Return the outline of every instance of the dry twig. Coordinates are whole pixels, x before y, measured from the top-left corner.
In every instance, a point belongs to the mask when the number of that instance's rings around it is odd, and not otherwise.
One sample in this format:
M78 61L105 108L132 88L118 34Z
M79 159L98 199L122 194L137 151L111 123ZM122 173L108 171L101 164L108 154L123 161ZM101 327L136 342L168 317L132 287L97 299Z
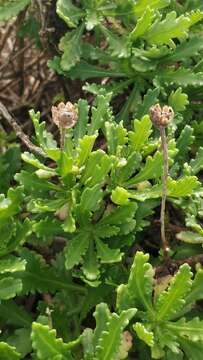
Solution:
M8 123L14 130L16 134L27 147L32 151L42 156L45 156L45 154L41 148L35 145L30 141L29 137L25 134L21 128L15 120L10 114L4 105L0 102L0 113L4 119L6 119Z

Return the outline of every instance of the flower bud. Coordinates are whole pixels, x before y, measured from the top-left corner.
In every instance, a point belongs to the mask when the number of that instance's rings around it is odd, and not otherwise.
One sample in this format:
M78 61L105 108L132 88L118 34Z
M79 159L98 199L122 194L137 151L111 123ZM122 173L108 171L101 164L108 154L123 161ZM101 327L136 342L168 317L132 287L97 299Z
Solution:
M159 104L157 104L153 106L152 105L149 111L151 120L155 127L167 127L171 120L173 119L174 115L173 109L169 106L164 105L162 109Z
M52 113L52 117L53 121L58 127L65 128L70 128L74 127L77 121L77 111L74 105L70 102L68 102L65 104L62 102L57 105L59 106L52 106L52 110L51 108Z

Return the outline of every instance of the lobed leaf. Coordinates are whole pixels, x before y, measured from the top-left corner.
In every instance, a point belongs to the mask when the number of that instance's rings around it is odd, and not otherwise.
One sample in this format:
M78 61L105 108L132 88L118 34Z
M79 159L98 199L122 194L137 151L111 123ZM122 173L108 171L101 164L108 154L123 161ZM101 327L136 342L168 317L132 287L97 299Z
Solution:
M135 27L131 33L130 34L130 39L133 41L142 36L148 30L152 23L154 17L154 13L153 9L148 6L141 17L139 18Z
M174 332L179 336L195 342L199 341L203 341L203 321L196 317L195 316L192 320L188 321L187 322L185 318L182 318L179 320L175 322L171 322L166 324L166 327Z
M4 1L1 1L0 6L0 21L6 21L10 19L11 18L16 16L30 4L31 0L8 0Z
M152 127L152 123L148 115L145 115L140 121L138 120L134 120L134 132L129 132L129 141L130 145L134 152L135 151L141 151L143 147L147 141L152 131L151 129Z
M96 241L97 255L99 259L100 257L101 263L109 263L120 262L122 258L123 254L124 253L121 253L119 249L113 249L109 248L107 244L102 241L101 239L97 238L96 237Z
M136 322L133 326L133 328L135 331L138 337L148 345L148 346L152 347L154 344L154 336L153 332L150 331L146 329L146 327L142 324L138 322Z
M191 273L189 265L183 264L179 269L176 275L172 279L169 288L165 291L160 294L157 299L155 305L156 313L156 317L157 321L161 321L170 319L173 316L183 308L185 304L185 298L191 289L192 283L191 279L192 273Z
M63 71L68 71L80 61L81 53L82 55L81 43L81 39L84 28L83 24L76 29L77 30L72 30L71 32L67 32L60 40L59 47L60 50L63 54L62 55L60 64Z
M152 304L152 299L153 281L154 271L151 265L147 262L149 258L149 255L138 251L135 256L127 284L119 286L117 290L117 308L122 309L126 299L129 297L130 302L134 304L138 309L143 309L148 312L152 315L153 311Z
M73 4L71 0L57 0L56 11L59 17L63 19L69 27L76 27L81 17L83 12L79 8L74 5Z
M161 45L165 44L169 46L174 47L175 45L173 41L176 38L180 40L185 38L186 36L187 38L188 29L190 22L189 18L183 15L177 18L176 12L174 11L173 11L169 13L168 12L165 19L161 21L157 20L150 28L147 33L145 33L145 40L151 44Z
M4 342L0 342L0 355L2 359L3 360L19 360L21 358L20 354L16 351L15 347L11 346L8 344Z
M32 327L31 340L32 338L32 345L34 349L36 352L38 359L44 360L51 359L56 359L67 360L72 359L68 346L68 344L65 344L60 338L56 338L56 332L53 328L51 331L48 326L35 322L33 322Z
M148 0L138 0L135 5L134 8L134 10L137 16L139 16L144 13L144 12L146 8L149 4ZM150 8L153 9L160 9L164 8L168 6L170 2L170 0L151 0L150 3Z
M128 324L131 319L135 314L136 313L136 309L129 309L125 311L122 311L119 316L115 313L112 314L110 319L108 323L107 324L107 328L106 330L102 332L98 345L96 347L96 358L99 360L111 360L115 359L117 353L118 353L120 345L121 345L122 337L122 333L124 329Z
M2 300L6 300L14 297L21 292L22 288L22 282L20 279L16 279L12 277L4 277L4 278L0 280L0 299Z
M193 174L195 175L200 171L203 169L203 149L201 146L198 150L198 151L195 158L190 161L190 165L192 169Z

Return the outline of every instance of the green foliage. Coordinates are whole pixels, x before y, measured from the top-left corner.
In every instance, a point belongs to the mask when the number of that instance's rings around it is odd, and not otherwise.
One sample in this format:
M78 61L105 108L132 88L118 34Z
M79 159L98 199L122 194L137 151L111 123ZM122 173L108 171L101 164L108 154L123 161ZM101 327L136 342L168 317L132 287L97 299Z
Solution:
M135 120L133 130L127 131L122 122L118 124L114 123L111 109L108 104L110 100L109 94L103 95L99 94L91 110L90 121L88 121L87 114L88 109L85 101L80 101L78 105L79 111L78 123L73 131L67 131L64 151L60 150L52 136L45 128L45 124L40 122L40 117L39 113L30 112L36 130L36 139L48 158L55 163L52 167L35 156L26 152L22 154L23 161L31 167L29 173L23 170L15 177L21 186L15 190L20 192L22 187L25 194L25 201L27 209L31 214L29 242L33 243L32 237L35 233L38 238L43 237L44 244L55 242L54 237L60 236L64 238L63 256L65 269L70 270L79 266L83 273L77 275L94 286L101 276L100 270L101 264L110 264L120 262L123 258L125 243L115 241L115 237L131 236L135 235L137 202L161 196L161 180L163 161L163 154L157 149L158 143L148 152L149 156L145 157L145 148L151 140L152 128L151 122L148 115L143 116L141 120ZM62 282L57 283L57 277L48 268L44 266L37 254L31 256L23 250L27 264L27 269L32 268L31 272L25 271L22 275L23 281L23 292L34 291L49 291L49 277L63 288ZM178 180L168 178L168 192L169 198L179 198L194 194L199 187L198 179L193 175L182 176ZM181 164L185 156L185 138L184 131L192 129L187 125L182 132L177 142L177 150L175 140L170 140L169 147L170 164L173 164L175 155ZM95 145L101 129L107 142L107 151L98 149ZM34 267L38 280L31 280ZM87 112L84 114L80 113L80 106ZM53 285L51 290L56 292L57 286ZM43 280L40 273L44 273ZM111 198L112 202L107 205Z
M160 279L164 283L161 286L154 280L152 268L147 261L149 257L140 252L137 252L131 270L127 284L119 286L117 290L117 307L120 311L126 306L135 306L138 310L135 315L138 320L133 326L138 338L151 348L151 357L157 359L166 357L167 347L174 355L181 352L181 350L185 350L184 343L189 347L195 345L198 341L200 346L202 339L202 322L198 317L188 320L181 316L189 312L196 301L203 297L200 288L200 284L202 276L202 270L198 270L193 281L189 265L185 264L181 266L176 274L170 280L170 284L167 279ZM186 358L190 359L190 353L185 353Z
M98 90L112 89L112 98L118 96L117 88L120 94L129 94L124 104L115 111L120 111L119 120L126 120L129 115L135 114L139 118L146 114L148 110L146 101L153 101L152 95L161 92L161 100L165 102L167 98L176 111L184 111L187 104L187 96L188 86L201 89L203 78L201 64L202 47L201 34L203 14L201 5L196 1L192 7L183 3L177 5L174 1L167 0L159 1L150 1L150 7L148 1L136 1L130 0L126 2L116 1L88 1L82 0L79 5L70 0L57 0L57 13L67 26L67 32L59 43L59 52L55 58L49 62L49 66L61 75L74 79L78 78L82 80L95 79L97 84L85 86L86 90L98 94ZM132 106L131 99L135 99L134 92L131 86L132 82L136 84L136 105ZM192 100L196 101L196 93L192 87L189 91ZM109 77L108 82L103 85L101 80L105 77ZM182 93L181 87L186 89L186 93ZM144 107L146 111L137 110ZM88 36L91 30L91 37Z
M77 81L77 93L69 94L76 100L80 85L85 92L92 94L74 104L77 114L77 122L73 128L64 130L64 148L58 146L61 130L52 134L38 112L31 110L30 115L34 128L32 140L41 150L37 155L26 151L20 153L20 147L10 143L9 137L1 133L0 176L0 228L1 232L0 253L0 359L58 359L111 360L133 359L194 360L202 359L203 341L202 299L203 295L203 271L198 261L202 262L203 231L202 227L203 207L201 177L203 158L202 86L203 82L202 41L203 4L200 0L177 1L173 0L129 0L125 1L93 0L56 0L56 19L53 4L39 2L40 15L35 16L35 2L2 0L0 4L0 21L7 21L31 4L26 13L25 21L20 27L18 34L29 42L32 38L39 47L46 34L49 46L59 51L48 63L50 67L61 76L66 87L73 79L92 80L85 84ZM169 169L167 183L167 197L165 223L170 258L165 261L161 248L159 217L162 193L163 157L159 131L153 127L148 114L151 106L158 103L172 105L175 115L167 131ZM149 264L149 255L136 250L147 249L153 255ZM45 31L40 32L39 17ZM193 274L189 265L195 263Z
M50 330L48 326L39 323L33 322L32 327L32 332L31 336L33 349L36 351L37 357L37 358L42 359L50 359L48 358L57 359L57 358L64 359L72 359L72 357L69 352L68 345L63 343L62 339L57 339L55 330Z
M0 3L0 21L6 21L13 17L17 16L20 12L30 4L31 0L1 0Z

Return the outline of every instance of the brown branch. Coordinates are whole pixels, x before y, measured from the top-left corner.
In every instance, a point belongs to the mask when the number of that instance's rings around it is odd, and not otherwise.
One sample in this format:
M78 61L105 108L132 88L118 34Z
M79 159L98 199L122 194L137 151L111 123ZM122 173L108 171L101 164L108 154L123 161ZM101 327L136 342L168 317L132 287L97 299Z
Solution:
M43 150L39 147L35 145L31 142L29 138L23 131L16 121L9 113L5 106L0 102L0 113L4 119L6 119L8 123L14 130L16 134L27 147L32 151L42 156L45 156L45 154Z
M192 268L194 269L196 264L199 263L203 265L203 254L198 254L200 255L195 255L190 257L178 260L170 260L170 263L158 266L155 269L155 274L156 278L162 277L170 274L174 274L178 269L180 266L186 263Z
M8 59L7 62L6 62L1 66L0 67L0 71L4 70L4 68L5 68L20 55L33 46L34 42L34 41L33 39L30 43L23 48L21 49Z

